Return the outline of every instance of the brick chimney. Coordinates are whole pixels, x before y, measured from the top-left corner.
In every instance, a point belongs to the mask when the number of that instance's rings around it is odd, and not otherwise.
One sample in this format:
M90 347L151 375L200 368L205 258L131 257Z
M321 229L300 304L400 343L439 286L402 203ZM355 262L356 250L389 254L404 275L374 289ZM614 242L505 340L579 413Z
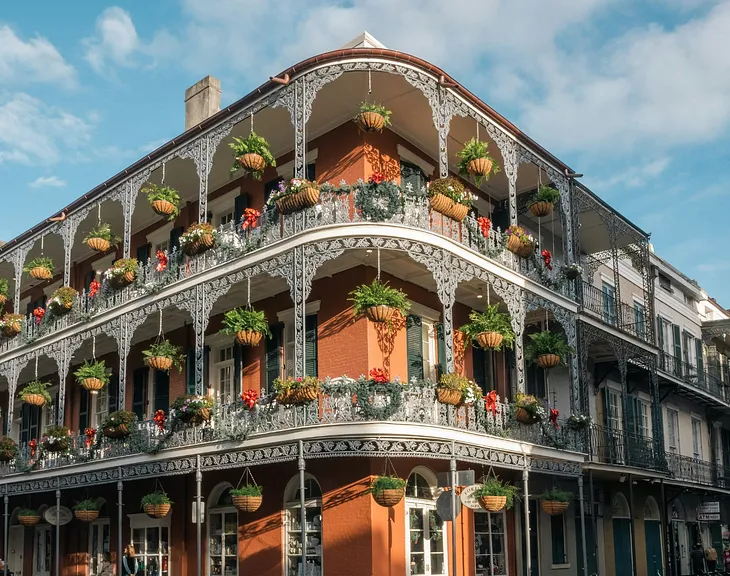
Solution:
M212 76L207 76L185 91L185 131L197 125L209 117L220 111L221 101L221 96L220 81Z

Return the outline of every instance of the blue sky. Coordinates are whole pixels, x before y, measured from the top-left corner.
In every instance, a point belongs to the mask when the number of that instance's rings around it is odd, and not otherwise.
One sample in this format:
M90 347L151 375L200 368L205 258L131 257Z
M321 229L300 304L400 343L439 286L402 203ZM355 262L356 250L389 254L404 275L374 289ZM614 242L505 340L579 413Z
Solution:
M730 203L730 0L450 0L360 0L338 1L162 0L113 4L42 1L4 4L0 17L0 236L7 240L26 230L183 130L183 90L208 73L221 79L225 106L282 69L313 54L336 48L366 29L388 47L413 53L440 66L584 176L582 181L631 220L651 233L656 252L697 281L724 306L730 306L730 262L723 250L730 242L727 220Z

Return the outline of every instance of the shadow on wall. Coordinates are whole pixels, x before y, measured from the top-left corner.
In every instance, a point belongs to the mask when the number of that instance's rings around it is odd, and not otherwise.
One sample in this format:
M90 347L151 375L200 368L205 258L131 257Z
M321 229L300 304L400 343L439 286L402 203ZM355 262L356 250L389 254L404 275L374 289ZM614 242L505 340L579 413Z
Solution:
M339 333L349 325L354 323L359 319L353 317L354 314L352 306L323 322L319 329L319 338L324 339Z
M356 148L337 161L337 163L317 176L317 181L320 183L329 182L333 185L338 185L342 175L348 174L348 169L357 164L362 156L362 154L359 148ZM338 178L338 181L330 181L334 178Z
M465 374L465 349L468 338L464 333L454 329L453 336L453 346L455 370L456 374Z
M381 172L387 181L399 180L400 176L400 164L399 160L392 158L388 154L383 154L371 144L365 144L363 147L364 155L374 172Z
M382 355L382 366L387 375L391 373L391 365L390 358L394 349L396 338L399 332L405 328L406 324L406 318L397 311L388 323L376 323L374 326L377 336L378 345Z

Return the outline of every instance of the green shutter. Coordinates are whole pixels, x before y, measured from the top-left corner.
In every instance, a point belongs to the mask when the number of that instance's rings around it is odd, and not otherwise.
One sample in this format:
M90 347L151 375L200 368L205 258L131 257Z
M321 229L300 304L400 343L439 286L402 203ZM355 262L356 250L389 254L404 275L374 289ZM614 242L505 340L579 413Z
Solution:
M151 244L145 244L137 248L136 255L137 260L140 264L145 265L150 257L151 248Z
M173 228L170 232L169 241L169 250L171 253L174 249L179 247L179 240L184 231L184 227Z
M446 352L445 342L444 325L440 322L436 327L437 338L438 362L438 371L439 377L442 375L447 373Z
M472 350L473 376L475 383L479 386L485 396L490 390L487 389L486 366L486 352L480 347L473 347Z
M317 314L306 316L305 325L306 330L305 337L305 376L318 376L318 329Z
M243 346L238 341L234 341L233 348L233 358L234 366L233 373L234 389L237 395L241 393L242 374L243 364ZM237 400L234 397L232 401Z
M636 426L635 409L635 405L636 399L632 397L628 397L625 402L626 410L626 417L628 432L633 433L637 432Z
M110 377L109 383L107 384L108 388L108 413L123 409L124 407L119 405L119 380L118 375L112 374Z
M306 176L307 180L311 181L315 181L316 177L316 164L313 162L306 165Z
M682 355L681 330L679 325L674 324L672 325L673 331L673 344L674 366L674 371L677 376L681 378L682 376L682 363L681 365Z
M79 424L78 430L82 431L89 426L89 391L84 388L80 388L80 401Z
M609 429L612 428L611 424L610 411L609 392L608 388L604 387L603 390L604 417L605 427Z
M154 370L154 411L161 410L167 413L169 410L170 382L170 377L168 372L158 370Z
M203 387L203 394L207 394L210 382L209 368L210 358L210 347L206 345L203 350L203 377L202 381Z
M242 219L245 209L249 207L249 197L247 193L241 193L235 198L234 205L234 222L237 229L241 224Z
M140 368L133 371L133 387L132 410L140 420L145 420L146 404L146 390L147 378L149 370L148 368Z
M422 319L414 315L408 315L406 323L407 351L408 375L408 381L417 380L424 380L423 353Z
M266 365L266 377L265 384L267 392L272 392L274 380L281 376L282 362L281 351L283 336L283 324L279 323L270 325L270 329L272 337L266 340L266 355L265 359Z
M565 530L564 528L565 514L550 516L551 528L552 560L552 565L563 565L567 564L567 560L565 550Z
M195 348L190 348L186 354L186 394L195 394Z
M704 368L703 347L703 343L701 339L695 339L696 353L696 363L697 371L701 378L703 378Z
M404 190L410 184L414 192L419 192L425 185L425 175L421 169L421 168L413 164L407 162L401 161L400 167L401 173L401 186Z

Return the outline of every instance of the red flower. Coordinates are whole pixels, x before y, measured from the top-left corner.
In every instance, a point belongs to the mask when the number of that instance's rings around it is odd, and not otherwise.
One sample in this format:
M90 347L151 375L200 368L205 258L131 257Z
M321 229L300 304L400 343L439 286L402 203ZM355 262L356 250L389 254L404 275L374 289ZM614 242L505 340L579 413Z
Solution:
M168 258L164 252L159 249L156 253L157 262L156 267L156 272L163 272L166 268L168 264Z
M497 394L495 390L492 390L484 397L486 410L491 412L495 416L497 409Z
M389 382L389 378L386 372L381 368L372 368L369 373L371 380L377 383L385 383Z
M46 312L45 308L38 307L34 309L32 314L35 318L35 324L39 324L43 318Z
M96 296L101 287L101 284L95 279L90 283L89 288L89 292L88 296L92 298Z
M245 208L243 215L242 229L245 230L249 228L253 229L256 226L257 222L261 215L260 211L252 208Z
M557 421L559 416L559 412L556 408L551 408L550 411L549 420L554 426L557 431L559 429L559 425Z
M379 172L373 172L369 180L370 183L379 184L386 180L385 175Z
M491 227L491 220L486 217L478 217L477 220L481 232L484 237L488 237L489 232Z
M158 409L155 413L153 419L153 420L161 432L164 428L166 417L164 410Z
M243 402L248 408L250 411L254 408L259 397L259 393L256 390L250 389L241 394L241 398Z
M86 437L85 442L86 448L89 448L93 442L97 431L95 428L86 427L88 428L85 428L84 433Z
M550 251L546 249L542 250L541 255L547 268L552 271L552 264L551 266L552 255Z
M34 457L36 453L37 447L37 443L36 439L31 439L28 444L31 450L31 457Z

